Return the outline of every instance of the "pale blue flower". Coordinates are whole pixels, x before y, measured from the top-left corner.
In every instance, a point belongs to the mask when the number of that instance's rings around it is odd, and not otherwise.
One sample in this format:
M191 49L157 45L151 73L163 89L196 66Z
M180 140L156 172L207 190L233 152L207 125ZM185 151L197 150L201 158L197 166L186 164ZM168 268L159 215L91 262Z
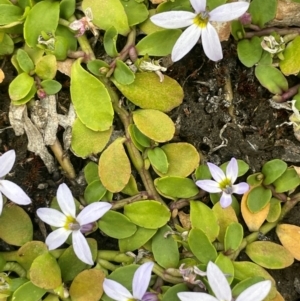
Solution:
M190 0L191 4L195 11L194 13L185 11L173 11L160 13L155 15L150 18L153 23L161 27L166 28L173 29L187 27L187 28L180 36L173 48L171 57L174 62L178 61L190 51L201 37L204 51L207 57L213 61L217 61L223 58L222 50L218 34L214 27L210 23L211 21L224 22L230 21L238 18L246 12L249 6L249 2L237 2L225 4L218 7L209 12L206 9L206 0Z
M17 204L22 205L27 205L31 203L30 199L27 195L19 186L12 182L4 179L5 176L9 173L13 166L16 158L16 155L14 150L10 150L6 152L0 157L0 215L1 215L3 207L3 198L2 194L4 194L8 199Z
M212 262L209 262L207 268L207 278L210 286L215 296L210 295L206 293L194 292L181 292L177 294L179 299L182 301L232 301L232 292L227 280L223 273L217 265ZM249 287L240 294L234 301L262 301L269 293L271 289L271 280L264 280L253 285Z
M112 205L106 202L95 202L88 205L76 216L76 209L74 199L70 190L66 184L61 184L57 191L57 200L62 212L51 208L39 208L37 211L37 215L41 220L50 225L58 228L49 234L46 239L46 243L50 251L51 250L56 249L64 243L72 232L72 243L75 254L80 260L88 264L93 265L92 255L88 244L82 232L86 232L86 229L90 227L90 224L101 218L112 206Z
M238 176L238 167L237 160L233 157L227 166L226 171L226 176L224 173L221 168L220 168L214 164L208 162L207 164L209 168L211 174L214 180L200 180L196 181L196 185L205 191L212 193L217 193L222 192L222 195L220 199L220 203L223 208L230 206L232 199L231 195L234 193L239 194L243 194L249 190L249 185L244 182L234 185L234 183Z
M135 300L144 301L154 301L158 300L156 294L147 292L148 287L150 282L152 270L154 263L152 262L147 262L143 264L135 271L132 284L132 295L125 287L119 283L113 280L105 279L103 283L103 289L107 296L114 300L119 301L131 301Z

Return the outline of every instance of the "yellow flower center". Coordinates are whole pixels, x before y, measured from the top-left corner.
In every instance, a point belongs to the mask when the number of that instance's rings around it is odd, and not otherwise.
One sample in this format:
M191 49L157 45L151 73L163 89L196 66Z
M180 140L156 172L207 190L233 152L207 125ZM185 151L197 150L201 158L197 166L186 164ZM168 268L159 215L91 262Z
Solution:
M219 184L220 188L226 193L228 194L232 194L233 191L232 186L231 180L227 178L226 178L221 182Z
M208 22L209 18L209 16L208 12L204 11L205 12L200 12L193 20L194 24L201 28L205 28Z
M64 226L65 229L68 230L78 230L80 229L80 225L79 224L74 217L71 216L67 216L65 225Z

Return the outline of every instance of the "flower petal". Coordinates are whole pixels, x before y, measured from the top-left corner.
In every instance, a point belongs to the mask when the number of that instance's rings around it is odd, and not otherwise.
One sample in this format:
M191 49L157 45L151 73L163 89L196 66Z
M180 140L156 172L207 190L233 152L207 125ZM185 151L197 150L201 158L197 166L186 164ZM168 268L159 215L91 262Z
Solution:
M238 164L236 159L234 158L232 158L227 166L226 171L226 177L231 180L232 185L236 180L238 175Z
M206 10L206 0L190 0L190 2L192 6L197 14Z
M239 194L243 194L249 190L249 186L246 182L242 182L238 184L232 186L233 190L233 193Z
M184 56L192 49L199 39L201 34L201 28L197 26L193 24L187 28L181 35L176 42L172 50L171 58L173 62L175 62L179 60Z
M223 192L221 197L220 200L220 204L222 208L226 208L231 205L232 201L232 197L231 194L226 194L228 193Z
M198 180L197 182L196 180L196 185L201 188L201 189L210 193L215 193L222 192L222 191L219 185L216 181L210 180Z
M210 295L205 293L191 292L181 292L177 294L178 298L182 301L192 301L190 300L197 301L217 301L219 300Z
M202 43L204 51L206 55L210 60L214 61L218 61L222 59L223 57L222 49L218 34L217 33L214 27L208 22L205 29L203 29L202 39Z
M0 157L0 178L3 178L6 174L10 173L9 172L12 168L14 164L16 157L15 151L14 150L10 150L6 152Z
M41 208L37 209L37 214L40 219L44 222L52 226L57 227L64 227L67 221L67 219L65 215L59 211L55 209L49 208Z
M47 237L45 242L50 250L53 250L57 248L63 244L67 239L72 231L71 230L67 230L64 228L59 228L50 233Z
M269 293L271 289L271 282L270 280L266 280L257 283L249 287L239 295L236 301L260 301L264 299Z
M113 280L108 279L104 279L103 285L103 289L106 295L110 297L112 299L119 301L127 301L133 298L133 297L131 294L124 286Z
M0 191L10 200L20 205L27 205L31 203L31 201L29 197L27 195L19 186L12 182L7 180L0 180Z
M209 21L225 22L233 20L238 18L244 14L248 9L249 7L249 2L240 1L238 2L230 3L219 6L211 11L209 14L210 16Z
M142 300L142 299L148 288L151 277L152 269L155 263L151 262L147 262L143 264L136 270L136 271L133 278L132 288L133 292L133 297L138 300Z
M64 183L58 187L57 194L57 200L60 207L62 211L66 216L70 216L74 218L76 217L76 209L74 199L72 194L70 190L66 184Z
M218 266L212 262L211 261L208 263L207 270L207 276L209 284L217 299L220 300L228 300L228 301L232 300L232 296L231 289L225 276Z
M164 28L173 29L181 28L189 26L194 23L193 22L193 18L197 15L195 13L184 11L172 11L168 12L165 12L157 14L151 17L150 20L156 25Z
M76 219L77 221L80 225L84 225L90 223L91 223L99 219L108 211L109 211L112 206L112 205L106 202L94 202L85 207L78 215Z
M207 163L207 164L209 168L211 174L214 180L219 183L223 181L226 177L222 169L220 168L216 165L212 163L208 162Z
M1 191L0 193L0 216L2 214L3 206L3 197Z
M89 246L86 239L82 233L81 234L80 230L76 230L78 231L73 231L72 236L72 243L74 251L76 255L79 259L85 263L86 263L93 266L94 262L92 258L92 254Z

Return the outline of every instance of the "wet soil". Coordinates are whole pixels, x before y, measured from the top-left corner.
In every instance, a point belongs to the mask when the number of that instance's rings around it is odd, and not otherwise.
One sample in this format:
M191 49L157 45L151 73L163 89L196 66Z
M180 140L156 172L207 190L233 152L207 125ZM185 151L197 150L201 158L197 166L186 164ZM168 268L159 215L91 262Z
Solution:
M270 93L262 87L255 78L253 69L244 67L237 59L236 50L233 40L223 44L224 54L224 59L218 63L211 62L203 54L201 45L197 45L186 57L179 62L169 67L167 74L178 81L183 88L185 96L182 105L170 112L170 116L176 124L176 132L175 141L185 141L194 145L202 155L202 160L220 164L234 157L243 160L249 164L252 173L259 171L264 163L272 159L277 158L284 160L291 164L299 165L300 159L300 142L296 140L291 126L280 126L283 122L287 121L292 112L281 109L275 109L269 105ZM21 186L33 200L33 204L27 208L36 226L35 239L44 239L36 222L35 212L38 207L44 206L55 196L58 185L62 182L68 182L62 173L49 174L41 159L32 153L27 151L27 139L25 135L16 137L12 129L7 129L0 132L0 153L10 149L15 149L17 153L17 159L14 171L8 178ZM280 292L286 301L293 301L300 300L300 263L296 261L292 266L283 270L275 270L269 271L276 281ZM16 74L12 66L7 60L4 69L7 78L0 86L0 130L9 126L8 111L10 101L7 94L9 84ZM284 222L300 226L300 204L285 218ZM77 173L81 171L87 162L70 154ZM68 87L64 84L64 89L59 95L59 101L68 99ZM109 249L114 242L102 240L102 248ZM72 188L74 194L77 198L82 192L82 187ZM273 232L268 234L270 240L279 241ZM58 136L63 134L59 129ZM9 248L8 245L1 248Z

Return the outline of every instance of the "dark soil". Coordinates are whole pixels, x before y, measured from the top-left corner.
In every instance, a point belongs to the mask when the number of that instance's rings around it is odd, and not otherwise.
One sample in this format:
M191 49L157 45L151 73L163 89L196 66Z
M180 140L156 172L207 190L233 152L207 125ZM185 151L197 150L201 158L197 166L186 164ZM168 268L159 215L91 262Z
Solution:
M211 62L205 57L201 46L197 45L192 52L179 62L169 67L167 74L177 80L184 89L185 97L182 105L170 112L170 116L176 124L177 130L174 140L190 142L201 152L203 160L219 164L229 160L233 157L243 160L249 164L251 172L259 171L264 163L276 157L296 165L300 163L299 147L300 143L294 136L292 126L278 126L287 121L291 112L282 109L278 110L271 107L269 101L272 95L259 84L254 75L254 70L245 67L238 61L234 44L231 40L230 42L223 45L224 53L224 59L218 63ZM16 137L12 129L5 129L0 134L1 143L0 153L10 149L15 149L17 153L17 160L13 174L9 178L24 188L33 201L32 205L26 208L36 222L35 212L37 208L44 206L55 196L58 185L65 181L70 185L61 172L50 175L40 158L27 151L27 139L25 135ZM283 270L273 270L269 271L276 281L279 291L286 301L293 301L300 300L300 262L295 262L292 266ZM10 101L7 93L9 84L15 75L13 68L7 60L4 69L7 78L0 86L0 128L3 129L9 126L8 111ZM289 213L284 222L300 226L300 204ZM70 154L77 173L83 168L86 162ZM68 98L68 89L64 88L59 96L59 100ZM35 239L44 239L37 225L36 225ZM269 238L277 242L275 233L270 233ZM78 198L80 191L73 188L74 195ZM228 89L230 83L233 93Z

